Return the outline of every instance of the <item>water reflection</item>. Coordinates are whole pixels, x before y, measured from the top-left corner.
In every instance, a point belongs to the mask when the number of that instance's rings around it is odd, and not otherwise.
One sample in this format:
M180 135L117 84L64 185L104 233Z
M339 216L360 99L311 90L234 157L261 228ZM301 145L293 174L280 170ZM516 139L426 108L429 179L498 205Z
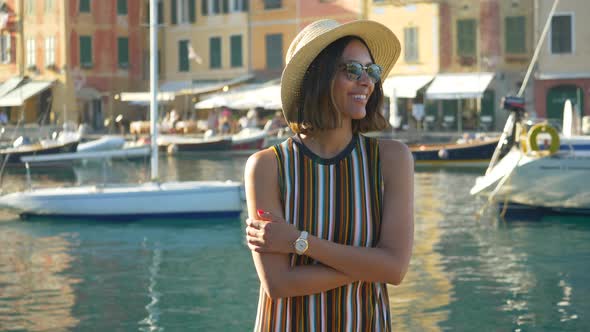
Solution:
M65 330L75 327L79 321L72 313L74 304L76 300L73 287L80 281L63 274L75 263L69 253L76 240L73 234L63 234L52 236L38 237L16 230L7 229L0 232L0 241L2 248L0 255L0 330L48 331Z
M442 210L444 201L440 199L440 191L436 189L437 184L430 173L416 173L415 206L415 235L414 250L410 268L404 282L400 287L390 287L390 304L392 312L394 330L403 331L440 331L440 324L448 319L448 306L452 299L452 286L442 263L442 257L437 248L441 239L441 230L438 225L443 218Z

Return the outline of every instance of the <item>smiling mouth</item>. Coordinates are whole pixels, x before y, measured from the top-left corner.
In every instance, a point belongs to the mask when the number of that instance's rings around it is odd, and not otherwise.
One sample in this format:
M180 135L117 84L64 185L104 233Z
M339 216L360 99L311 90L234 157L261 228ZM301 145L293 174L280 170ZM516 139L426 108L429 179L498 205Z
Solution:
M361 94L354 94L356 95L352 95L352 98L356 101L366 101L367 97L367 95Z

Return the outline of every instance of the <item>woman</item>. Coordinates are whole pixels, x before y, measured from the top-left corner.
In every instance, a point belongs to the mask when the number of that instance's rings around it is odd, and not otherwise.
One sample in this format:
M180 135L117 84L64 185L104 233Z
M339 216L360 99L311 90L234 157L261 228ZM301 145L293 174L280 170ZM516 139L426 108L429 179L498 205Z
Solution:
M398 40L388 28L373 21L356 21L341 25L333 20L322 20L310 24L296 36L287 53L287 63L282 75L281 94L284 115L295 135L278 145L252 155L246 164L245 181L249 217L246 230L248 243L261 284L261 288L255 330L297 331L301 329L328 331L389 331L391 326L386 283L399 285L408 269L413 239L413 158L405 145L393 140L378 140L365 137L358 133L385 129L388 124L379 112L383 98L381 75L386 76L399 56L400 48Z

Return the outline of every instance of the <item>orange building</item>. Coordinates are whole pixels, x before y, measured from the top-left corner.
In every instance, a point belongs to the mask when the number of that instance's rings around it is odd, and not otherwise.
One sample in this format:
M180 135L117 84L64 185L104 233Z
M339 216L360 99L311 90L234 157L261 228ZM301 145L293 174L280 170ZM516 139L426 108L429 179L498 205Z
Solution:
M144 14L141 0L104 0L100 1L80 0L55 1L14 0L4 2L1 14L8 17L6 25L2 27L1 34L11 36L7 61L0 65L0 79L3 83L0 92L7 92L0 97L0 108L10 114L10 122L16 122L23 113L25 123L62 123L66 122L85 123L96 130L104 127L104 120L122 112L125 105L117 103L113 97L117 92L144 85L144 66L141 49L145 48L144 30L140 17Z

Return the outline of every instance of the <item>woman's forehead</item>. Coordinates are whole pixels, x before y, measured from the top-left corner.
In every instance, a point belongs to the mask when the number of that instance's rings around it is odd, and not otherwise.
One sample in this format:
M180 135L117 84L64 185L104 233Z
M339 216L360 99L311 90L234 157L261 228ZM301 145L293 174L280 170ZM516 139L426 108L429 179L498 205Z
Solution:
M344 49L342 55L342 61L355 61L359 62L363 64L371 64L372 62L371 57L369 51L365 45L360 41L355 39L348 43Z

